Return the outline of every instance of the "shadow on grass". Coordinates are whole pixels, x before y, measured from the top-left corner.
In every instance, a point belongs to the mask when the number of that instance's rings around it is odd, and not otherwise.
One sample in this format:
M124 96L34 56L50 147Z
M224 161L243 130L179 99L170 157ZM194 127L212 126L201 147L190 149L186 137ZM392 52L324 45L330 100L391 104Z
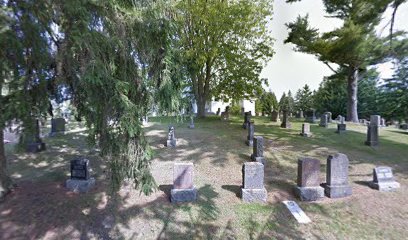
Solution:
M222 189L228 190L229 191L235 194L237 198L241 198L241 187L243 186L233 185L222 185Z

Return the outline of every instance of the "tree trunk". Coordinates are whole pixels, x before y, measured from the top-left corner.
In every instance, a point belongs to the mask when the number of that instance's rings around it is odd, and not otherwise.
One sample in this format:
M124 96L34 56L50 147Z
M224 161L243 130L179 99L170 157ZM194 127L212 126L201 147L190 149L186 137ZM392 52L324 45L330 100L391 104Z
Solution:
M7 167L7 162L5 154L4 141L4 137L3 128L1 128L0 135L0 199L2 199L10 190L12 183L11 179L8 174Z
M358 81L358 76L359 78L358 71L358 67L354 67L350 69L350 72L348 78L348 84L347 89L348 95L347 100L348 98L347 107L347 120L353 122L358 123L359 121L358 116L357 105L358 99L357 101Z
M205 116L205 108L206 102L205 98L204 98L201 96L197 96L197 117L204 118Z

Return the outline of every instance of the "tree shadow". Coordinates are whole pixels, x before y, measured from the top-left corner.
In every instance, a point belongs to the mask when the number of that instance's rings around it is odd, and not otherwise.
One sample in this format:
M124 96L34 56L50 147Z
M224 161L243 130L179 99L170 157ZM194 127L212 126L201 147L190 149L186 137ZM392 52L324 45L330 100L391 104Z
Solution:
M229 191L235 194L237 196L235 197L241 198L241 190L242 186L234 185L222 185L221 188Z

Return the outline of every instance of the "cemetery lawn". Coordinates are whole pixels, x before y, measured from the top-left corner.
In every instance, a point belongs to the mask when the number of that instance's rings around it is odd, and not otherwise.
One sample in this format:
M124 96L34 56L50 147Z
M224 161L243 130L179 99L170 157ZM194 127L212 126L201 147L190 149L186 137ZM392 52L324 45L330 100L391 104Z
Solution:
M35 155L15 152L11 146L6 147L10 173L16 184L15 188L0 205L0 239L204 239L405 239L408 233L408 133L392 127L382 128L380 132L380 147L374 148L364 145L367 127L348 123L346 134L335 134L336 126L333 122L328 128L318 127L316 123L311 125L312 137L307 139L299 135L302 122L292 122L292 129L281 129L278 123L273 123L263 117L255 117L255 135L264 136L266 164L265 171L265 186L268 192L268 202L264 204L244 204L239 197L242 180L241 165L249 159L253 149L245 145L247 131L242 128L242 117L233 117L229 123L222 122L216 117L195 120L195 129L188 129L188 118L183 122L175 122L175 118L150 118L150 123L146 127L147 136L155 153L151 168L158 186L157 191L148 197L129 186L124 186L117 195L112 195L109 183L109 168L98 155L98 150L86 146L86 130L77 123L70 123L67 127L68 131L65 135L43 138L47 145L47 151ZM350 159L349 181L353 189L353 196L341 199L327 199L312 203L298 202L293 195L293 188L296 183L298 158L302 156L315 157L321 161L321 182L325 181L326 156L338 152L346 154ZM195 185L198 190L198 202L186 204L171 204L169 200L174 162L193 162L195 167ZM69 193L64 187L64 182L69 176L69 161L78 155L85 155L91 160L92 174L97 180L96 188L85 194ZM393 168L395 177L402 187L397 191L388 193L376 191L367 186L372 177L373 166L385 165ZM280 201L295 199L313 222L304 226L297 223ZM170 123L175 125L177 148L167 149L164 145L167 135L167 128ZM42 131L49 132L49 125Z

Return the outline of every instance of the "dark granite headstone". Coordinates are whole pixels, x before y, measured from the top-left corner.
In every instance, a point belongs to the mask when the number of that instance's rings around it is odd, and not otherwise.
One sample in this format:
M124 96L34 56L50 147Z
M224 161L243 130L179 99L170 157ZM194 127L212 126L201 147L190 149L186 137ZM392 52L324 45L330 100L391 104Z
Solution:
M87 159L73 159L75 160L71 160L70 164L71 174L71 179L84 180L88 180L89 178L89 160Z
M56 119L51 119L51 131L52 133L56 133L65 132L65 126L66 122L64 118L54 118Z
M266 202L267 197L267 193L264 184L264 164L257 162L245 162L242 169L243 179L243 183L241 191L242 195L243 202Z
M194 122L194 118L192 115L190 118L190 123L189 127L190 129L194 129L195 127Z
M392 171L391 167L381 166L373 169L373 181L369 183L371 187L380 191L394 191L401 186L399 183L395 181Z
M279 120L279 113L278 112L274 110L273 112L272 110L271 117L271 121L274 122L278 122Z
M283 113L283 117L281 125L281 128L285 128L290 129L291 127L291 123L289 121L289 115L287 111L284 111Z
M308 137L312 136L311 132L310 131L310 125L309 123L305 123L303 124L302 125L302 132L300 134L301 136Z
M259 163L265 164L265 159L263 154L264 150L264 142L263 137L259 136L255 136L253 140L253 153L251 156L252 161L261 162Z
M315 110L313 109L308 111L307 110L306 115L305 122L314 123L316 122L316 117Z
M245 112L244 115L244 119L243 128L246 129L247 129L248 125L248 124L251 120L251 113L249 112Z
M197 197L197 190L194 186L193 181L194 171L194 167L193 163L175 163L174 166L173 177L174 181L173 183L173 187L171 191L171 202L186 202L195 201Z
M348 158L345 154L339 153L334 155L330 155L327 160L326 182L325 187L325 193L327 197L334 198L339 198L349 196L352 194L352 190L348 182L348 170L349 162Z
M23 142L26 148L26 151L30 153L35 153L46 150L46 146L45 144L40 137L40 131L39 120L35 119L31 121L32 125L24 130L23 133Z
M219 109L218 107L216 114L218 117L220 115L221 111L220 107Z
M314 201L324 197L324 189L320 185L320 162L318 159L308 158L302 158L298 160L298 171L297 186L295 189L295 194L303 201Z
M366 145L371 146L378 146L379 144L379 136L378 138L379 126L377 125L371 125L371 124L367 126L367 139L365 143Z
M246 143L249 146L253 146L254 130L254 123L253 121L248 123L248 133Z

